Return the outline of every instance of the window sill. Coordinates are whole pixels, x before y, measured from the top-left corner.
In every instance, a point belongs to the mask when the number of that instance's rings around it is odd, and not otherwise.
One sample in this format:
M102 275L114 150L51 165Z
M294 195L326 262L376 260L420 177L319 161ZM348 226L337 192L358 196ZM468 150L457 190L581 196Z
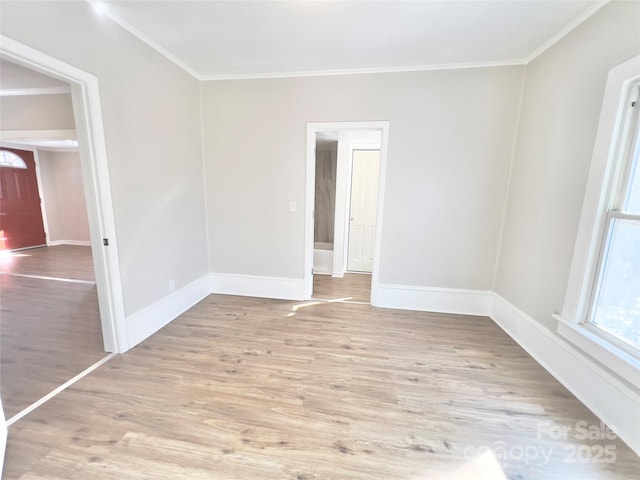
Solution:
M557 333L570 342L616 373L637 388L640 388L640 359L626 352L584 325L571 322L561 315L556 314L552 317L558 321Z

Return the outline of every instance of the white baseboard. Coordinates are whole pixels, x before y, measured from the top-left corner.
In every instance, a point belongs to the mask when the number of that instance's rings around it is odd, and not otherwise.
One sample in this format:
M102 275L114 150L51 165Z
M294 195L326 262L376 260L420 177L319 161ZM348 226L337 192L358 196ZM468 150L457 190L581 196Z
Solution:
M379 284L372 297L374 306L399 309L488 316L522 347L544 368L557 379L596 415L615 430L618 436L640 455L640 395L532 318L495 293L488 291L421 287L387 284ZM287 278L215 273L209 273L154 304L134 314L127 319L127 333L129 349L147 338L211 293L281 299L304 300L304 280Z
M638 454L640 454L640 395L631 389L531 317L511 304L499 295L494 293L490 317L497 324L551 374L558 380L598 417L616 431L617 435Z
M210 273L209 275L212 294L213 293L268 298L294 300L304 300L305 293L304 288L304 280L300 279L276 277L268 277L247 275L216 273Z
M377 307L446 313L488 316L490 311L492 291L423 287L388 284L379 284L372 293L372 304Z
M323 265L319 265L315 266L314 264L313 270L313 274L316 275L332 275L332 271L330 268Z
M196 304L211 293L210 288L210 283L208 275L205 275L183 287L155 303L129 316L126 320L128 348L132 348L156 332Z
M57 240L53 241L48 241L48 246L68 245L83 246L91 246L91 242L89 241L71 240Z

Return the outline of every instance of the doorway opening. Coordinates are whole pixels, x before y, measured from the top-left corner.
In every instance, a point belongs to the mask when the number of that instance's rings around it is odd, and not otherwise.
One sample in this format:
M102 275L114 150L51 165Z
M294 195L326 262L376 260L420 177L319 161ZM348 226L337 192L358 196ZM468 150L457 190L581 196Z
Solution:
M370 303L377 286L383 199L389 122L340 122L336 123L315 123L307 125L307 198L305 252L305 298L329 299L342 298L348 301Z
M76 159L79 188L84 194L89 237L75 245L55 245L31 250L7 251L18 260L12 267L17 267L11 272L3 272L3 281L17 283L49 282L52 298L64 307L68 296L76 298L79 312L89 304L97 305L96 320L97 340L94 346L101 358L108 352L119 353L127 350L125 319L109 178L97 79L92 75L6 37L0 37L0 61L9 63L43 77L49 77L64 86L51 88L49 94L59 93L60 88L71 94L71 108L76 130L50 130L20 129L3 124L0 139L5 147L19 145L23 149L38 152L37 144L53 144L72 140L77 142ZM41 288L31 285L27 288L15 287L23 292L38 292L37 296L25 297L35 319L45 319L50 311L47 307L38 307L37 298L45 291ZM79 325L71 323L69 331L63 332L61 337L49 339L47 345L62 344L65 337L72 337L78 333ZM41 399L12 417L10 413L6 415L8 425L39 404ZM81 356L78 350L71 348L65 353L70 357ZM50 261L52 254L66 258L60 262ZM44 264L59 271L53 272L40 269ZM16 88L7 95L20 96L20 88ZM62 318L71 319L77 316L66 311ZM64 375L75 379L82 370ZM51 221L45 223L51 228ZM81 204L83 199L75 199ZM83 365L83 370L91 365ZM50 260L39 261L46 257Z
M54 143L33 138L9 144L0 142L0 154L15 156L16 162L0 165L0 184L2 188L0 199L0 286L3 295L0 310L0 390L6 415L10 420L59 386L102 359L105 355L80 166L78 150L65 143L64 148L54 147ZM35 100L16 95L12 99L10 109L22 110L25 128L30 124L27 104L33 104ZM5 61L0 61L4 75L7 70L34 76ZM48 105L44 102L31 112L37 115ZM62 93L62 100L71 101L69 95ZM12 122L0 122L2 129ZM51 113L62 115L54 106Z

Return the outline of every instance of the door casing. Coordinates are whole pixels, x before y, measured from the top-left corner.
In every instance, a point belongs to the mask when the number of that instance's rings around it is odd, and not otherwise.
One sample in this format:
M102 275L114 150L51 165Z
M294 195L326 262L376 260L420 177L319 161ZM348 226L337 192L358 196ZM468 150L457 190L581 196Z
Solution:
M378 185L376 234L371 289L371 303L374 304L379 280L379 268L381 248L381 236L383 228L383 210L390 123L389 121L364 121L360 122L307 122L306 143L307 147L306 156L306 187L305 210L305 223L304 287L305 299L311 298L313 291L313 271L314 226L315 174L315 150L316 134L323 132L345 132L357 130L376 130L381 133L380 156L380 165ZM344 262L346 268L346 260Z
M70 84L79 149L89 224L97 290L99 300L102 331L105 351L117 353L122 353L128 349L126 332L125 315L118 254L118 248L112 204L107 155L102 117L98 80L95 76L7 37L0 35L0 58L4 59L66 82Z

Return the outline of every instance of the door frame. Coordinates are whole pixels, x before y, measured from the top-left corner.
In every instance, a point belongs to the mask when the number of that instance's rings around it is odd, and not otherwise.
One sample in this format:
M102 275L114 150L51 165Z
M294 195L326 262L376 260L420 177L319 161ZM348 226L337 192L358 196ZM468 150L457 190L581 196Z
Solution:
M313 290L313 266L314 232L315 178L315 156L316 134L324 132L346 132L356 130L376 130L381 133L380 154L380 166L378 184L376 235L372 273L371 296L372 304L379 284L379 267L381 248L381 238L383 223L383 211L390 123L389 121L363 121L359 122L308 122L306 133L306 179L304 261L304 299L311 298Z
M0 34L0 57L28 68L64 81L70 84L79 150L91 240L92 251L99 304L104 347L107 352L122 353L128 349L126 331L125 314L114 216L103 123L98 79L93 75ZM108 241L108 247L103 246L103 239Z

